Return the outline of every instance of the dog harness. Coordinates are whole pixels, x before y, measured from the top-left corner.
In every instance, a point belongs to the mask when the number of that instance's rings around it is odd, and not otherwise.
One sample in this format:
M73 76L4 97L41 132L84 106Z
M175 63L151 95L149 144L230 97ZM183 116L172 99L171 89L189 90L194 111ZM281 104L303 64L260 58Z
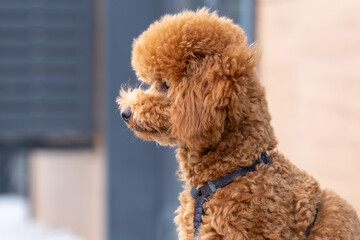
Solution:
M316 211L313 222L308 226L305 232L305 239L308 237L311 231L311 230L315 224L317 218L318 212L318 208L316 208Z
M207 181L204 186L203 186L198 189L192 186L190 193L192 198L196 199L195 203L194 218L193 220L195 240L199 240L198 235L199 228L202 221L201 217L204 213L203 205L206 201L207 197L216 192L217 189L222 188L231 183L237 178L246 175L246 174L255 170L257 165L260 164L268 165L272 162L266 152L262 152L260 157L250 166L245 167L241 167L233 172L212 181ZM316 213L314 221L308 226L305 232L306 239L311 231L311 230L315 223L317 216L318 210L316 207Z

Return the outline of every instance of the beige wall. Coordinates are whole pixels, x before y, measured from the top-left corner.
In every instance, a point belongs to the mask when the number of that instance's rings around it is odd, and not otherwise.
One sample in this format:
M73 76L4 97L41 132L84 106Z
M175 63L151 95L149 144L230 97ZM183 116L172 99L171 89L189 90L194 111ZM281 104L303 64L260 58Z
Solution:
M267 89L269 103L275 129L280 144L279 149L300 168L304 169L317 178L323 187L332 189L360 210L360 159L359 155L360 147L360 0L304 0L300 1L280 0L259 0L257 12L257 37L263 50L263 58L259 69L261 77Z
M40 150L33 152L30 156L30 172L31 178L30 193L30 197L33 209L33 215L35 220L43 224L68 230L85 240L99 240L104 239L105 219L105 195L104 172L104 155L101 151L79 150Z

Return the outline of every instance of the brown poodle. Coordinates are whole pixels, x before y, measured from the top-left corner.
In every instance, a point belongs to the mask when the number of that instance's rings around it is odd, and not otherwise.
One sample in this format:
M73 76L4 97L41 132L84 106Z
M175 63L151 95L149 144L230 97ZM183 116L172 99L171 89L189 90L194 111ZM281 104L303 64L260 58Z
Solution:
M260 58L256 48L248 45L243 30L228 19L204 9L195 12L186 11L176 15L167 15L153 24L133 42L132 65L139 79L149 85L148 89L121 90L117 100L123 118L139 138L156 141L163 145L178 145L177 156L179 164L181 180L185 181L184 189L179 198L181 205L178 209L175 221L178 226L179 238L183 240L198 239L205 240L222 239L226 240L245 239L289 239L310 240L339 239L356 240L360 239L360 222L354 209L345 201L329 190L321 190L316 180L293 165L276 149L277 143L270 120L264 88L260 84L255 68ZM212 189L219 179L241 169L251 169L245 173L233 178L231 183ZM204 195L198 216L194 215L197 196ZM263 155L270 163L258 160ZM199 220L200 227L196 229L195 219ZM205 195L207 185L211 192Z

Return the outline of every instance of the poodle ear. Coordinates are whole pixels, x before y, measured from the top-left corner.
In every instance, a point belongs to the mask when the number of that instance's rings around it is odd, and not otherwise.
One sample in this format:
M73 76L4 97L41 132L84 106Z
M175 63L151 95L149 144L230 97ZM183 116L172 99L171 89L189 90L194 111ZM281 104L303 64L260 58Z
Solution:
M201 61L201 66L192 66L191 72L195 74L188 77L184 77L176 89L177 95L173 105L171 114L174 134L183 142L190 146L204 148L211 146L219 141L224 130L224 125L226 117L226 110L230 100L231 94L230 90L231 82L222 74L222 65L216 57L206 58Z

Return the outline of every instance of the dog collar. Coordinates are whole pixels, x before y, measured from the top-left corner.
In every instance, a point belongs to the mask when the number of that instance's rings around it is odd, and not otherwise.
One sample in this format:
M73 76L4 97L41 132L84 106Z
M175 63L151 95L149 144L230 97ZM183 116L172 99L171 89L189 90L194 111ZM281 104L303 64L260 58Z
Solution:
M257 165L261 163L265 165L269 165L271 161L267 153L263 152L259 158L250 166L245 167L241 167L233 172L212 181L207 181L204 186L203 186L197 190L194 186L191 189L191 196L196 199L195 203L194 220L193 219L194 226L194 230L195 240L199 240L197 236L200 225L202 222L201 218L204 213L203 205L207 197L218 190L216 189L222 188L231 183L237 178L246 175L246 174L255 170Z

